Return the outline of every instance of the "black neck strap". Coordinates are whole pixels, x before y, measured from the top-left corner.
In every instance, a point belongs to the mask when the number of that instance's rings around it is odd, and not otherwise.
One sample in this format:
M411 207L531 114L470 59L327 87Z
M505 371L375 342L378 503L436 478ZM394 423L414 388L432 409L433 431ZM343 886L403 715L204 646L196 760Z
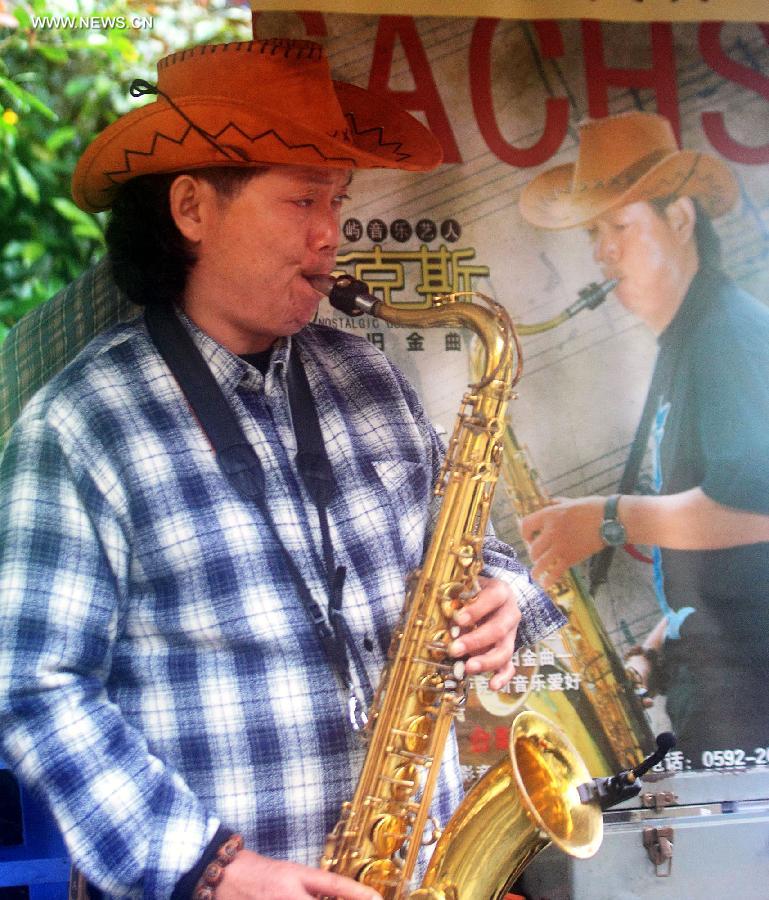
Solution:
M648 391L645 403L617 489L617 494L631 494L636 491L638 478L646 451L653 421L659 405L660 398L671 378L675 365L673 354L668 352L656 365ZM606 546L591 558L589 564L589 575L591 593L607 581L609 571L617 548Z
M341 610L346 568L335 565L327 509L336 491L336 484L325 447L314 401L296 345L290 354L287 376L289 401L298 450L296 462L300 477L318 512L329 597L328 621L314 599L295 562L280 539L266 503L264 472L256 453L243 432L234 412L192 338L172 308L148 305L145 310L145 320L150 337L174 376L214 450L219 465L228 481L243 498L257 505L282 553L287 568L295 583L305 611L318 633L330 666L349 695L350 715L354 726L359 727L364 717L366 698L357 695L351 678L348 647L356 661L360 662ZM363 666L359 663L358 670L365 687L370 691Z

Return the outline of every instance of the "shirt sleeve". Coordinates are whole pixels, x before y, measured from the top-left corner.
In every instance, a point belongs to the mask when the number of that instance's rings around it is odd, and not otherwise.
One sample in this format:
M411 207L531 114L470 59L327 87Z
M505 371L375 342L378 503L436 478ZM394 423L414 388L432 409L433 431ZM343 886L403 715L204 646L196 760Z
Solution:
M26 416L16 425L0 467L0 741L3 753L22 779L47 800L76 867L94 884L110 894L135 897L169 898L181 876L193 867L217 832L220 822L202 806L179 774L151 753L142 734L128 723L107 693L111 654L121 623L120 600L131 557L128 538L112 505L108 480L87 457L87 449L41 418Z
M769 339L769 315L752 299L742 295L733 298L733 305L722 314L708 321L693 342L696 394L696 418L704 466L701 488L710 498L728 507L769 515Z
M556 607L548 594L532 580L527 569L518 559L514 549L494 535L493 526L489 523L483 549L484 561L483 575L505 581L514 589L521 616L516 639L516 648L535 643L566 624L567 619ZM429 421L416 393L400 372L392 366L423 438L432 468L433 483L437 480L447 448ZM431 532L438 514L439 500L431 511Z
M513 548L495 537L491 528L484 542L484 564L483 574L506 582L514 589L521 614L521 619L516 637L515 649L532 645L565 625L568 621L561 611L556 607L547 593L533 581L528 570L520 563Z

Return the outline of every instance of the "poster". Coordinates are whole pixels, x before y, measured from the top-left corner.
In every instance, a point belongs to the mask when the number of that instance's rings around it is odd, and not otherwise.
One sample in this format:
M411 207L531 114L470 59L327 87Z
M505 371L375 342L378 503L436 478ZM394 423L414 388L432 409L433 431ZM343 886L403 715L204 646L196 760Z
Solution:
M720 160L737 179L740 202L715 220L727 274L755 298L767 298L769 115L767 25L712 22L511 21L493 19L262 13L255 17L258 37L286 32L317 37L326 44L333 70L343 77L390 94L429 125L443 143L445 164L426 176L356 172L338 264L366 281L391 306L419 309L446 291L478 290L501 302L518 324L550 323L578 300L581 290L604 277L585 227L545 231L526 222L517 205L524 187L540 174L578 159L581 121L636 111L658 112L667 119L680 146ZM521 548L512 481L520 476L540 497L608 495L616 491L641 414L658 351L656 335L611 292L605 302L523 337L524 375L510 413L510 438L524 453L500 481L494 512L496 532ZM625 655L648 637L661 620L650 545L616 551L606 582L591 594L584 564L555 589L560 603L572 611L576 596L582 623L520 656L518 675L504 694L490 695L479 678L460 731L468 776L504 752L510 717L524 702L561 722L594 769L609 771L653 750L653 734L672 728L667 695L659 686L642 700L624 675ZM718 599L710 599L717 621L739 621L744 640L707 642L710 660L695 676L717 682L730 670L717 706L666 759L667 771L765 766L769 734L757 733L745 711L766 677L761 640L749 636L766 631L766 615L755 597L742 613L738 598L729 597L730 613L718 612ZM449 433L470 372L470 335L455 329L397 328L367 316L352 320L323 304L318 321L361 334L389 355L419 390L435 423ZM648 489L652 476L652 451L646 449L638 481ZM722 722L711 744L707 732L716 717Z
M769 155L767 25L727 20L747 16L757 5L649 0L611 5L595 0L582 20L583 4L561 4L561 20L547 0L522 0L497 20L493 3L441 17L428 1L416 10L422 17L336 12L292 12L286 3L264 3L252 12L254 35L311 37L325 44L333 71L343 78L388 94L428 124L443 145L444 165L430 174L357 172L344 220L338 267L364 279L390 306L419 310L445 292L477 290L497 300L521 326L525 373L511 408L506 441L508 451L493 513L495 530L525 553L517 519L556 497L606 496L618 490L659 351L655 333L609 289L599 306L586 301L607 275L585 226L551 230L528 222L518 205L523 192L537 179L580 158L581 124L644 111L663 115L680 147L715 161L736 179L738 201L715 220L727 275L761 303L767 296L767 178ZM654 632L663 617L650 544L616 551L605 582L591 592L585 566L580 564L553 589L573 624L544 645L519 653L519 672L508 690L493 696L478 678L461 731L466 765L475 770L503 752L507 721L522 704L531 705L561 722L597 774L627 765L653 746L653 734L676 725L668 715L670 678L659 677L643 699L625 674L625 656ZM709 599L714 625L700 644L699 683L720 681L726 665L731 675L710 711L727 734L711 744L706 733L670 754L666 766L682 769L759 767L769 763L769 737L753 727L763 717L748 714L766 676L763 599L769 589L762 544L726 600ZM352 321L323 303L317 321L361 334L394 360L420 392L435 424L449 434L465 385L474 378L472 336L458 329L397 328L367 316ZM761 479L752 480L749 466L734 477L743 478L750 508L760 518L764 512ZM654 488L654 451L647 444L633 490ZM759 376L748 379L760 396L747 432L760 432L762 396ZM713 354L725 372L735 348L728 344ZM736 624L729 643L719 640L718 626ZM720 569L729 576L740 561L727 554ZM734 364L739 370L762 369L751 356ZM695 598L678 605L697 610Z

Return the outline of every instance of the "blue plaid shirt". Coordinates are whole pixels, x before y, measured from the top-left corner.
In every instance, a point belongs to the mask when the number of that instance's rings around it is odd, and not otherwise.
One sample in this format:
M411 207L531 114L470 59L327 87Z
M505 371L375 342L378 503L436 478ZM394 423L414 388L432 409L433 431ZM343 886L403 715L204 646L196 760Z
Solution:
M365 753L347 720L346 702L260 512L231 489L176 383L138 320L101 334L29 403L11 436L0 470L0 725L3 753L27 782L45 794L77 866L109 895L165 898L200 857L221 824L243 833L248 846L265 854L315 865L343 800L351 797ZM337 563L348 567L343 610L369 681L377 684L392 628L402 607L405 575L421 562L429 523L432 486L443 452L414 392L382 354L365 341L315 325L277 344L265 376L186 323L264 466L268 505L283 544L295 560L319 606L327 608L326 581L315 509L298 477L285 377L288 353L300 351L339 488L328 512ZM508 546L489 537L485 553L488 573L510 580L519 590L523 615L519 640L530 644L562 624L560 614L529 580ZM456 746L450 742L435 805L444 821L462 794Z

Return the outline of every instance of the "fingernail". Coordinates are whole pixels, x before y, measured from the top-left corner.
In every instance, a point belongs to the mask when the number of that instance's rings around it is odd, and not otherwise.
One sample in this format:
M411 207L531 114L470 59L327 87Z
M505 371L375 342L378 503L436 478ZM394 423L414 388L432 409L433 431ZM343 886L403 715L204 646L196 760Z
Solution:
M454 656L460 656L465 654L466 650L465 644L461 641L453 641L449 647L449 653Z

